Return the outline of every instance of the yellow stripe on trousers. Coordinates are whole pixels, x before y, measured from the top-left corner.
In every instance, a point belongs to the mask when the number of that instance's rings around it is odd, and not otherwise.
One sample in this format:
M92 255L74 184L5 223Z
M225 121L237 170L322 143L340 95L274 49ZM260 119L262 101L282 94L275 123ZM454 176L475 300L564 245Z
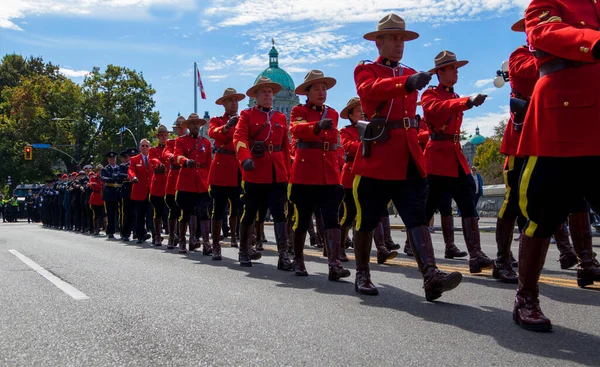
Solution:
M503 218L507 207L508 206L510 194L512 189L509 184L508 179L508 173L514 170L514 161L515 157L513 156L509 156L508 159L508 169L504 170L503 174L506 192L504 201L498 215L499 218Z
M527 210L528 206L528 199L527 194L531 177L536 165L538 157L532 156L528 158L527 163L524 169L519 185L519 204L522 214L529 220L524 234L532 238L537 228L537 224L531 220Z
M353 196L354 198L357 211L356 220L356 229L360 231L362 219L362 210L358 197L358 188L360 183L361 177L360 175L356 175L353 182Z

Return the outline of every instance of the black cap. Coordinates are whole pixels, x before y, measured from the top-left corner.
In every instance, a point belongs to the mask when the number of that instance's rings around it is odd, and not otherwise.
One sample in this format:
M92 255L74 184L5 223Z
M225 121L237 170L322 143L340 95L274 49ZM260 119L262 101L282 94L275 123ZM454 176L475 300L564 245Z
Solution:
M134 156L138 154L139 154L139 150L136 148L129 148L128 151L130 156Z
M113 158L118 156L118 153L117 153L113 151L108 151L110 152L107 152L105 156L108 158Z
M129 156L130 155L130 151L129 150L125 150L121 152L120 153L119 155L124 158Z

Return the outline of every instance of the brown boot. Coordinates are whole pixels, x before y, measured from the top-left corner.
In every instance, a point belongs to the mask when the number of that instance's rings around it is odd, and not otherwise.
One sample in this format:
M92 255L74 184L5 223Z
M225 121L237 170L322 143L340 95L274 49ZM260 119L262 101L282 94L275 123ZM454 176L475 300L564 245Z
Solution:
M264 223L261 223L255 222L256 243L256 251L264 251L263 243L262 239L264 235Z
M287 222L278 222L273 224L274 226L278 255L279 255L277 269L285 271L293 271L294 269L292 262L290 261L287 249L288 242Z
M482 269L493 268L493 261L488 258L486 254L481 251L480 236L478 220L475 216L470 218L462 218L463 233L469 253L469 267L470 273L480 273Z
M465 257L467 256L467 253L458 249L454 242L454 231L453 216L442 216L441 219L442 232L445 245L445 258L450 259Z
M383 227L381 221L374 230L373 235L375 241L375 245L377 252L377 264L384 264L385 262L394 258L398 255L397 251L390 251L385 245L385 239Z
M412 249L409 243L408 235L407 233L407 238L406 238L404 247L403 251L406 255L410 257L414 256Z
M238 242L237 238L238 232L238 217L231 216L229 219L230 230L231 238L230 236L230 241L231 247L236 248L238 247Z
M407 230L409 241L413 250L413 254L424 279L424 288L426 300L431 302L441 297L442 293L449 291L457 287L462 280L462 274L458 272L446 273L439 271L436 265L434 253L431 239L431 235L427 226L423 226L415 227Z
M519 250L519 285L515 300L513 314L513 320L523 328L532 331L548 331L552 330L551 321L543 314L539 305L539 293L538 282L544 263L549 246L550 238L535 238L522 234L521 236Z
M259 224L260 230L260 236L258 237L262 243L266 243L269 241L267 241L264 228L265 228L265 226L264 222Z
M570 242L567 227L565 223L562 223L557 229L554 233L554 239L555 237L557 247L559 251L559 257L558 261L560 262L561 269L567 269L572 267L578 264L577 255Z
M341 230L336 228L337 229L329 229L325 231L327 237L327 241L329 250L328 252L329 278L330 281L333 281L348 277L351 275L350 271L346 269L341 266L340 258L341 246Z
M369 265L371 248L373 240L373 231L356 231L355 236L354 247L356 262L355 291L361 294L368 295L378 295L378 290L372 282L371 279Z
M512 241L515 223L515 220L505 220L498 217L496 228L497 257L494 262L493 277L503 282L514 284L518 283L518 276L512 267L511 254L512 256L510 249Z
M211 221L209 220L201 220L200 223L202 242L202 252L204 256L208 256L212 254L212 247L210 243ZM217 239L220 239L220 230L217 234Z
M348 238L348 236L350 229L349 225L344 227L341 227L341 242L340 261L343 262L349 262L345 249L346 249L346 245Z
M161 233L162 225L162 218L153 217L154 231L154 245L157 246L162 246L163 237L162 237Z
M179 226L178 224L179 230L179 253L187 253L186 246L186 239L187 223L183 221L179 221Z
M316 247L319 248L323 247L322 243L320 243L317 235L315 232L314 225L311 217L311 219L307 231L309 235L310 246Z
M383 228L384 236L384 240L386 248L390 251L394 250L398 250L400 249L400 245L396 244L393 240L391 234L391 226L389 218L390 217L384 216L380 218Z
M569 214L569 223L571 235L575 249L580 259L580 263L577 269L577 280L579 288L591 285L595 282L600 282L600 268L594 256L592 249L592 245L591 228L589 220L589 214L585 212Z
M200 245L197 236L197 216L192 216L190 217L189 228L190 237L189 242L189 251L192 252L201 246Z
M222 221L213 219L212 222L212 260L218 261L222 260L221 248L220 241L220 235L222 227Z
M239 262L242 267L252 267L252 263L249 254L250 238L252 230L254 225L252 224L248 225L241 223L240 226L240 233L239 256Z
M176 242L175 237L176 239L176 233L177 219L175 218L168 218L169 234L168 240L168 244L167 248L170 249L174 249Z
M326 250L327 252L327 237L325 233L324 222L322 216L320 218L316 218L315 221L316 232L318 240L318 244L319 242L324 248L323 256L327 258Z
M307 233L305 231L296 230L294 233L294 259L293 264L294 270L296 275L301 276L308 276L304 261L303 252L306 236Z
M292 220L288 218L287 222L288 240L288 254L293 256L294 252L294 237L293 222Z

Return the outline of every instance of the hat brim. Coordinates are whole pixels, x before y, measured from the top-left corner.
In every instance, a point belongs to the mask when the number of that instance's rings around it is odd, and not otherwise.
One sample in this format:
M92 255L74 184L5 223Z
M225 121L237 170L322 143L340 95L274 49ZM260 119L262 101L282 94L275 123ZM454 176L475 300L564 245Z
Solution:
M200 126L201 127L207 124L207 121L204 119L194 119L192 120L186 120L181 123L181 126L184 127L188 127L189 123L191 122L195 122L197 121Z
M346 106L340 113L340 117L344 119L349 119L349 115L348 115L350 110L355 108L356 107L361 105L360 101L358 101L356 102Z
M325 83L327 90L331 89L332 87L336 85L337 82L335 78L329 77L324 77L320 78L317 78L310 81L308 81L299 85L295 90L295 94L300 95L307 95L307 88L311 85L318 83Z
M270 83L265 83L257 84L253 86L247 90L246 95L251 98L255 98L256 96L256 92L261 88L271 87L273 91L273 94L277 94L282 88L282 86L278 83L272 82L268 82Z
M382 30L378 31L370 32L364 35L363 38L370 41L376 41L377 37L382 35L389 34L400 34L405 36L403 41L411 41L416 39L420 36L418 33L411 31L396 29L398 30L390 29L388 30Z
M466 60L459 60L461 61L456 61L440 65L430 70L429 69L429 73L435 74L437 70L444 68L448 66L454 65L457 69L466 65L470 62Z
M225 100L230 98L234 98L235 99L239 102L246 98L245 94L237 93L235 94L233 94L221 97L215 101L215 104L219 105L223 105Z
M525 19L523 18L516 22L511 26L511 30L517 32L525 32Z

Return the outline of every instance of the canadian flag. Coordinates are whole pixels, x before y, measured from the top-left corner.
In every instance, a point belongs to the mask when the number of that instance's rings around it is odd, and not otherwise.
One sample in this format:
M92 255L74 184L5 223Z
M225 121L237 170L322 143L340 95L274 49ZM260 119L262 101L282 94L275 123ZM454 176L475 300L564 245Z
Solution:
M200 72L198 68L197 71L198 86L200 90L201 96L202 99L206 99L206 95L204 89L201 79Z

